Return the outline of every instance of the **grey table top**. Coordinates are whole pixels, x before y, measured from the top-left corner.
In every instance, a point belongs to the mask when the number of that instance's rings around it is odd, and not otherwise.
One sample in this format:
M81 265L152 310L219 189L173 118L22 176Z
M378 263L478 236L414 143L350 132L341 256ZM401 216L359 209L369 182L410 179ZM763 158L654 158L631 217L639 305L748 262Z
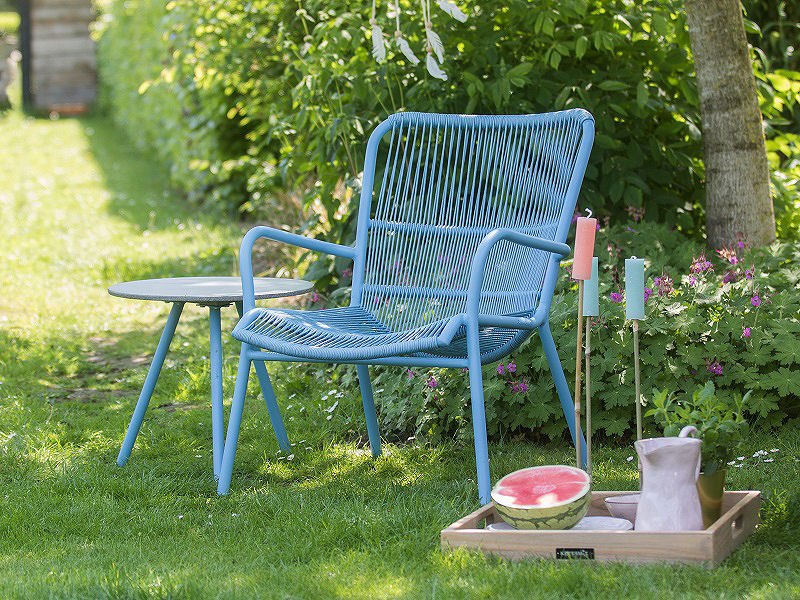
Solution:
M241 279L237 277L179 277L129 281L113 285L107 289L111 295L125 298L171 302L183 302L205 304L225 304L242 301ZM313 283L308 281L288 278L268 278L254 278L255 299L263 299L298 295L312 291Z

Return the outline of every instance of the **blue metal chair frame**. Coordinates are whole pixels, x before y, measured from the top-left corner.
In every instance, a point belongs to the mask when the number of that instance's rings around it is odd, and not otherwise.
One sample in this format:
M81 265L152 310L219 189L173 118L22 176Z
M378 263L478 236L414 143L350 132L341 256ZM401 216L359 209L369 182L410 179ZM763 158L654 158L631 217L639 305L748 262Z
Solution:
M479 496L482 504L490 500L490 482L481 365L498 360L515 349L537 329L574 444L584 438L574 419L574 407L549 326L548 317L560 261L571 253L565 242L594 137L594 120L587 111L577 109L539 115L480 116L397 113L378 125L368 140L355 245L344 246L265 227L255 227L243 237L240 255L244 314L232 334L242 345L217 492L228 493L251 363L270 361L356 363L372 454L380 455L380 437L367 365L468 368ZM312 311L280 310L254 307L251 250L260 237L354 260L350 307ZM375 182L379 145L389 137L382 180Z

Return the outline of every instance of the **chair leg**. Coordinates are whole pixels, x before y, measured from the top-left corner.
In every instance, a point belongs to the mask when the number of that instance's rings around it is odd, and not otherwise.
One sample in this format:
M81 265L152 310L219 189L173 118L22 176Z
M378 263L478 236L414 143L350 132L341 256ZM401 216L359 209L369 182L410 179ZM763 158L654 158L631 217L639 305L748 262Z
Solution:
M255 360L253 362L271 422L273 430L281 450L288 452L290 449L290 443L284 425L282 418L264 361Z
M220 471L217 491L219 495L226 495L229 490L232 474L233 465L237 444L250 369L250 361L248 354L250 347L247 343L242 345L232 404Z
M574 404L564 375L563 370L549 326L547 321L538 328L540 338L548 363L573 442L577 446L580 440L582 450L581 457L584 470L586 467L586 445L579 422L576 427L574 415Z
M357 365L357 372L359 380L363 406L366 419L367 428L370 445L373 457L378 457L381 453L381 443L372 390L368 368L366 365Z
M124 466L128 460L137 436L140 430L144 416L157 381L166 355L180 317L184 303L175 301L172 306L164 329L161 336L133 414L117 459L118 466Z
M490 503L490 477L488 451L482 375L477 323L475 327L469 327L467 336L470 386L474 443L476 460L477 480L480 503L484 505Z
M210 356L211 394L212 449L213 461L213 472L216 480L219 476L219 472L222 459L222 448L224 441L224 418L222 374L221 327L219 306L209 306L209 313Z

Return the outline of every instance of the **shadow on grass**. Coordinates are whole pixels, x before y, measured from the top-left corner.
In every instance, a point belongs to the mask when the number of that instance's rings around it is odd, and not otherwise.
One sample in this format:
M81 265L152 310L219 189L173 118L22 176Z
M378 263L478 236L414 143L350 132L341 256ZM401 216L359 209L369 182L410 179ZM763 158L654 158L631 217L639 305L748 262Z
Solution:
M230 222L233 216L218 207L206 205L200 208L192 204L170 185L168 168L137 149L130 139L107 117L95 116L85 118L80 121L91 151L102 173L106 186L112 195L108 205L111 214L133 224L143 231L149 229L162 229L174 226L189 218L202 222L211 223Z

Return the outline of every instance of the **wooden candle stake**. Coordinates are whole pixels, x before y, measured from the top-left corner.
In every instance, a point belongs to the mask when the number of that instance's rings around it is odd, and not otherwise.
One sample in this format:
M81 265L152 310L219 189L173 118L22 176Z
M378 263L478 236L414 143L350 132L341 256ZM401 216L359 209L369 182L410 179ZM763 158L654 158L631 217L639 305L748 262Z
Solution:
M583 468L581 457L581 444L580 435L581 413L581 355L583 335L583 297L584 281L579 279L578 306L578 325L576 355L576 373L574 402L575 418L575 432L576 464L579 469Z
M639 351L639 323L638 319L634 319L632 323L634 340L634 357L635 379L635 396L636 416L637 440L641 440L643 435L642 428L642 414L640 398L640 374Z
M586 334L585 357L585 370L586 418L586 436L587 472L591 477L592 471L592 411L590 381L590 354L591 350L590 339L591 330L590 325L590 317L586 317Z

